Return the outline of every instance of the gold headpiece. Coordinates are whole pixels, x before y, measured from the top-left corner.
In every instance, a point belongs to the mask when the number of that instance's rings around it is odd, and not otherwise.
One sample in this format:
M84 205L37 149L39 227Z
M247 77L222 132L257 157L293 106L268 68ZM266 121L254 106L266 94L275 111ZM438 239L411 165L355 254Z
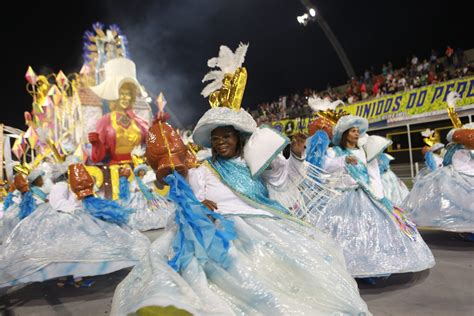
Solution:
M308 98L308 105L316 114L318 116L326 120L333 125L337 125L336 124L340 118L346 115L349 115L349 113L341 109L338 111L336 111L336 107L340 105L345 105L341 100L337 100L333 102L329 100L321 98L315 95Z
M461 128L463 125L458 116L455 110L455 108L457 101L461 99L460 95L456 92L450 92L447 97L447 103L448 105L447 109L448 115L451 120L452 123L455 128Z
M430 147L437 143L440 143L440 135L438 131L427 129L421 133L424 138L423 139L424 143Z
M145 149L140 146L136 146L132 151L131 154L132 160L134 167L136 167L142 164L146 164L145 151Z
M334 110L328 109L326 110L317 112L316 115L330 122L332 125L336 125L339 119L344 116L351 114L343 110L337 112Z
M204 76L202 82L211 81L200 93L205 97L209 97L209 102L212 107L226 107L236 111L240 109L247 80L247 71L245 67L242 67L249 44L244 44L240 43L239 47L236 49L235 53L226 46L220 46L219 56L208 60L208 66L211 68L219 68L219 70L213 70Z

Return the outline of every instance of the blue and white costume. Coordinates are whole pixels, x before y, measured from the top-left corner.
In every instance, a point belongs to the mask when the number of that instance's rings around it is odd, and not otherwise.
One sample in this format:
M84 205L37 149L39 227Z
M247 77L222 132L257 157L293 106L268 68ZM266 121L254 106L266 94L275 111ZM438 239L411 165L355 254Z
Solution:
M6 242L0 248L0 287L4 287L24 283L42 281L58 277L71 275L75 277L99 275L108 273L132 266L145 254L149 244L149 239L137 231L129 228L105 221L91 215L82 202L77 200L74 194L70 191L66 182L59 182L54 185L49 196L49 203L44 204L17 225Z
M339 146L343 133L353 127L358 127L361 134L364 134L368 126L367 120L349 115L341 118L336 125L333 140L336 146L328 150L325 160L324 168L332 174L337 181L336 188L342 194L337 198L332 200L320 214L315 224L318 228L330 234L343 248L349 272L356 277L367 277L380 276L389 274L419 271L431 268L435 263L431 252L414 226L405 216L402 210L395 207L384 195L378 164L375 158L368 164L365 152L361 149L346 149ZM357 159L357 165L349 164L345 159L350 155Z

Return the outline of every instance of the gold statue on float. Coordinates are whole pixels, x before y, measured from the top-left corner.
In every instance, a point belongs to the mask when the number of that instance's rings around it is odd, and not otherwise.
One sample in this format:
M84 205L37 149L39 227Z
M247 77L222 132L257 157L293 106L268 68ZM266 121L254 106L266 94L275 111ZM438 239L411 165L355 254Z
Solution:
M103 99L109 101L111 112L103 116L97 123L95 132L89 133L89 141L92 145L91 160L96 163L102 162L108 155L111 164L131 163L131 152L136 146L144 143L146 138L148 127L147 122L137 116L134 111L133 107L138 96L142 94L142 90L136 78L135 64L131 60L124 58L118 58L108 61L104 66L105 76L105 80L100 84L91 88L93 92Z

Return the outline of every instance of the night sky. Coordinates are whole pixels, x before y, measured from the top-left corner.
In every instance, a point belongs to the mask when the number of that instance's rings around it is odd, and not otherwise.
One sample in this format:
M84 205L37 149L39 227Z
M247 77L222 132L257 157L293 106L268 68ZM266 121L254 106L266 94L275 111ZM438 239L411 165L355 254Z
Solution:
M140 0L116 1L39 1L35 2L15 1L9 3L14 9L2 9L1 31L2 47L2 111L0 122L24 129L23 111L31 109L31 96L26 92L24 75L29 65L39 74L62 70L67 74L80 71L82 63L82 37L85 30L92 30L93 22L118 25L127 37L132 60L136 63L139 80L154 97L162 90L168 101L168 110L175 115L174 124L185 125L195 122L208 108L208 101L199 95L204 85L200 81L208 69L206 64L208 59L217 55L219 45L224 44L235 49L240 41L250 44L245 63L248 71L248 80L243 105L252 109L260 102L276 100L281 95L302 91L306 87L322 90L330 83L334 87L347 81L345 72L335 52L317 23L302 27L295 18L306 10L299 0L194 0L146 1ZM396 67L402 65L412 53L428 58L432 47L443 53L447 44L466 49L473 48L472 23L472 12L468 7L469 2L455 1L359 1L311 0L326 20L344 48L358 75L372 65L378 72L384 62L391 60Z

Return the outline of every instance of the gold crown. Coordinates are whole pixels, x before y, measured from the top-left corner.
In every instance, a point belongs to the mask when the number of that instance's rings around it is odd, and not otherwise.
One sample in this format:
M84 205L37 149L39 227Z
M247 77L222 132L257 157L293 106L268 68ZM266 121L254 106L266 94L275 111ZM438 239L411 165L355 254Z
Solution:
M28 163L24 162L23 163L15 165L13 168L15 172L19 173L23 173L24 175L28 176L32 170L31 166Z
M430 147L432 147L435 143L439 143L440 141L440 135L438 131L435 131L433 134L428 137L424 137L423 139L424 143Z
M132 154L131 156L134 167L136 167L142 164L146 164L146 160L145 157Z
M240 109L242 101L247 79L247 71L245 67L240 67L232 74L225 74L223 81L222 79L223 86L209 95L209 102L212 107L226 107L236 111Z
M337 111L331 109L327 109L327 110L317 112L316 115L328 121L333 125L336 125L339 119L344 116L351 114L343 110L336 112Z

